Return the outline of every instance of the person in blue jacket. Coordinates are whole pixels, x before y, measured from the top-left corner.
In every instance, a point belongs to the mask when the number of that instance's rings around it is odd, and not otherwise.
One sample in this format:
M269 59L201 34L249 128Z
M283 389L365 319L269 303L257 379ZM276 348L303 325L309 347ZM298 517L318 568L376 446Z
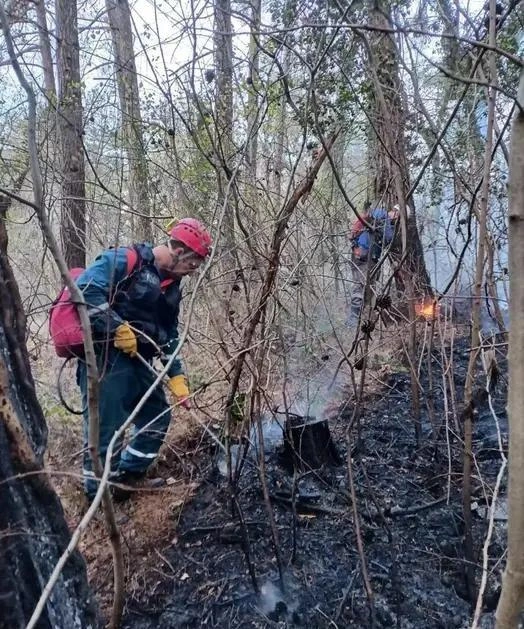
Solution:
M359 319L363 305L368 305L372 292L373 277L368 277L381 256L384 247L390 244L395 234L395 223L399 216L398 205L389 211L378 202L374 201L366 205L362 217L366 223L359 219L354 224L351 231L351 269L352 275L351 302L348 325L353 326Z
M148 244L134 245L132 257L128 246L106 250L81 274L77 281L86 301L94 338L99 372L99 407L100 419L99 454L104 462L108 445L115 432L125 421L156 378L148 366L154 357L160 357L165 363L178 344L178 323L182 278L197 270L211 250L211 236L197 219L186 218L179 221L170 229L168 242L155 247ZM111 462L112 480L126 484L141 480L157 455L170 423L170 409L162 385L158 385L135 418L132 436L125 448L116 448ZM168 371L168 389L179 403L189 407L189 389L180 360L175 357ZM84 447L83 468L84 488L88 499L92 499L98 488L88 450L88 410L84 414ZM79 361L77 379L82 394L83 408L87 409L87 369L84 361ZM114 491L115 498L127 498L130 493L121 488Z

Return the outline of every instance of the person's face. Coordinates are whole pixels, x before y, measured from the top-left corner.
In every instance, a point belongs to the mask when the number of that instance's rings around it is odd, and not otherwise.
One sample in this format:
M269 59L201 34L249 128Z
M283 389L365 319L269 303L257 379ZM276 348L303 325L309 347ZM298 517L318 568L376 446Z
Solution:
M205 260L205 258L191 251L186 251L184 248L180 247L173 248L169 242L168 246L169 258L168 268L164 270L170 275L176 277L181 277L191 274L197 270Z
M389 210L388 213L388 215L389 219L395 221L399 218L400 214L398 209L394 208L393 210Z

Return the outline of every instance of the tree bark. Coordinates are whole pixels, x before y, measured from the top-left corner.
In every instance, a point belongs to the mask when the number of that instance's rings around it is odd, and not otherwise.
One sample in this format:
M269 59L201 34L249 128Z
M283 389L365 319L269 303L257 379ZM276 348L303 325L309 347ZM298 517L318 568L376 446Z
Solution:
M53 67L53 60L46 14L45 0L36 0L36 9L40 46L44 76L45 94L52 104L56 105L56 89L54 72Z
M70 536L62 508L43 466L43 455L46 447L47 429L42 411L37 400L25 343L25 320L17 285L7 255L7 236L4 219L8 204L6 197L0 197L0 335L0 505L0 562L3 567L0 573L0 624L11 629L21 628L26 625L56 562L66 547ZM88 589L85 565L79 553L74 552L50 596L40 620L40 627L96 627L96 611Z
M509 497L508 552L506 568L503 576L502 591L496 613L496 629L511 629L517 626L518 617L524 605L524 427L522 419L524 414L524 398L522 384L524 380L524 287L521 276L524 264L524 71L521 71L518 95L521 109L517 111L513 125L510 155L509 211L510 317L509 346L509 377L508 410L510 430L509 455L509 474L508 491Z
M216 78L215 107L215 150L218 185L218 205L222 206L226 203L231 204L226 198L227 184L232 175L233 169L232 159L234 150L233 135L233 36L231 16L231 5L230 0L214 0L214 47ZM231 253L234 249L234 220L233 207L228 207L224 216L223 227L223 239L224 251ZM235 263L231 257L230 263Z
M399 73L398 51L394 38L390 33L383 32L372 35L368 49L369 69L373 83L374 111L371 116L374 138L371 164L374 175L374 196L389 208L398 203L401 209L401 220L406 222L406 236L402 247L397 246L397 255L402 255L403 260L397 276L397 282L403 289L412 281L416 299L433 295L429 276L426 267L417 224L413 197L407 198L410 187L409 169L406 152L405 128L406 124L404 107L402 102L403 88ZM390 9L387 2L380 0L371 9L371 20L373 25L379 28L391 29ZM409 216L403 213L409 206ZM406 246L406 252L401 251Z
M272 189L275 198L274 203L279 208L282 201L282 185L285 162L284 155L287 143L286 132L288 120L287 107L287 100L285 92L284 79L287 80L287 76L283 76L280 85L281 92L278 112L277 117L275 139L273 146L273 159L272 178L268 178L272 184ZM284 48L282 54L281 66L283 75L287 75L289 68L289 61L290 53L288 48Z
M259 112L258 94L259 84L259 46L258 41L260 28L261 14L261 0L251 0L251 18L249 54L248 96L248 114L247 118L248 134L247 161L251 180L250 182L254 189L256 185L257 168Z
M320 421L313 417L302 417L290 415L286 421L284 435L284 447L282 455L282 462L291 474L293 470L306 471L314 469L319 469L323 466L336 466L341 464L342 460L333 441L327 420Z
M130 204L140 216L137 227L134 231L137 238L147 241L152 241L151 207L148 166L146 156L141 113L139 91L133 41L131 13L128 0L105 0L112 38L116 79L118 89L121 111L121 121L124 144L128 159L129 177L129 194Z
M82 137L83 133L83 111L81 89L78 30L76 0L56 0L57 50L58 95L58 132L60 140L60 150L62 179L61 238L64 256L69 267L85 267L85 234L86 230L85 209L85 169Z

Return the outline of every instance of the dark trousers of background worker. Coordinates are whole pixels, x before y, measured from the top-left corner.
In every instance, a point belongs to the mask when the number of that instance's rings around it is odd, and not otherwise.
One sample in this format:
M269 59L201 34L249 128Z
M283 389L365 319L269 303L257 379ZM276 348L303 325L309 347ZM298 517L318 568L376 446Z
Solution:
M366 256L356 256L353 252L351 258L351 274L352 280L351 287L350 310L347 323L349 327L354 327L358 322L362 309L370 305L373 295L373 276L372 272L374 264L368 251Z
M153 383L155 376L141 361L113 348L109 348L98 356L99 380L99 407L100 419L99 454L104 464L108 446L114 434L127 419L145 393ZM171 414L162 385L156 387L134 419L131 436L127 445L122 451L122 438L114 447L111 462L111 478L116 479L126 473L139 474L145 473L156 457L165 437L171 418ZM88 414L86 410L84 414L83 430L84 436L83 474L85 492L89 499L93 497L98 487L88 449ZM87 409L87 371L85 362L79 361L77 373L77 381L81 390L83 408Z

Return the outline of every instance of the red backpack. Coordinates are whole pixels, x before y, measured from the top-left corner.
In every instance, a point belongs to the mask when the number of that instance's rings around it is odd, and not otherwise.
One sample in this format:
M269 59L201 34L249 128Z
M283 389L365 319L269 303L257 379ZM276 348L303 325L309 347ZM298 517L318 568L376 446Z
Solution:
M62 358L83 357L84 353L84 337L76 304L71 301L69 290L65 285L52 304L49 313L49 327L50 337L57 355ZM138 262L138 252L131 246L127 251L127 275L131 274ZM69 270L71 278L75 281L85 269L78 267Z
M352 226L350 235L350 239L353 240L357 239L367 227L364 221L369 221L369 216L366 212L354 222Z

